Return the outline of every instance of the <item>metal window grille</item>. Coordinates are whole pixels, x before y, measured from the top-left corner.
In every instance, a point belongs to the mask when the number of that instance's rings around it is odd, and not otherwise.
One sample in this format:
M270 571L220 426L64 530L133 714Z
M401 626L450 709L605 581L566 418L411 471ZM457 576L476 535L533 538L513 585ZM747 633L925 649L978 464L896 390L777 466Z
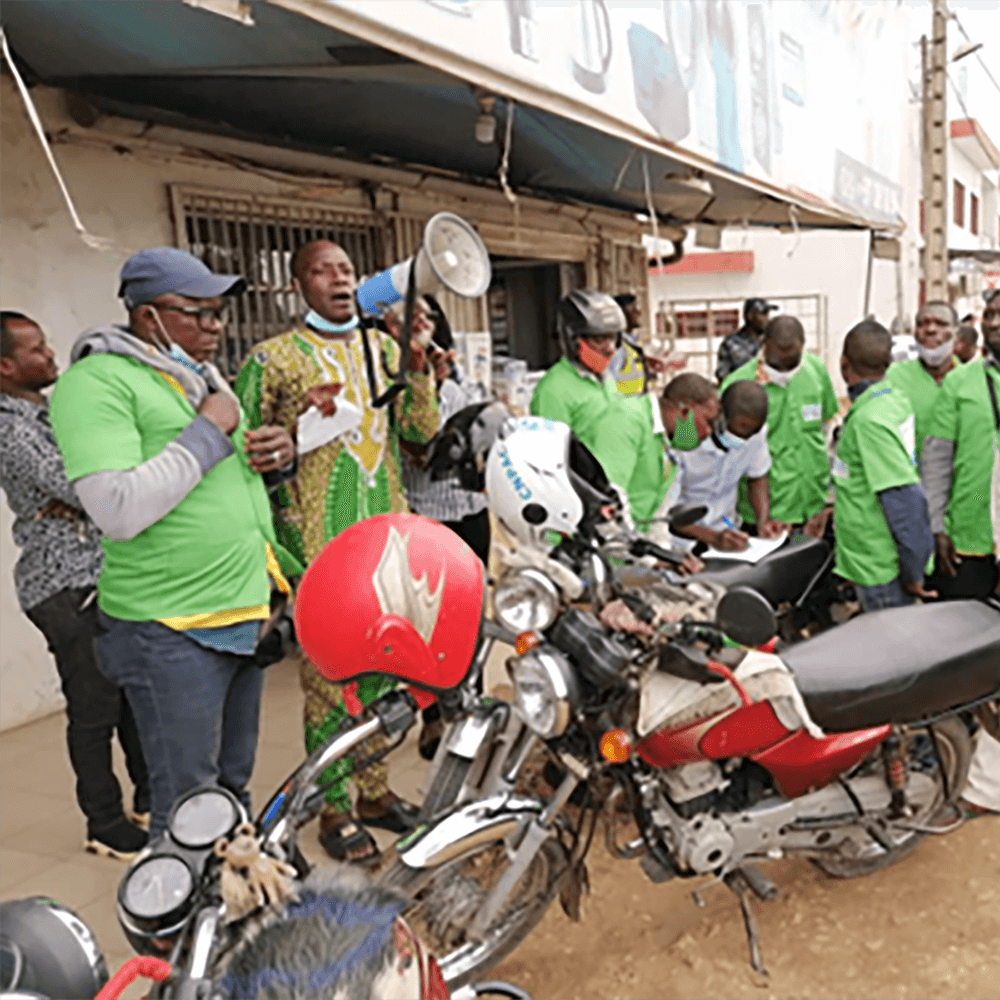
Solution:
M248 194L208 192L175 186L171 188L177 245L198 257L215 272L243 275L248 289L236 298L217 363L224 374L233 379L253 345L291 328L305 308L292 286L291 261L295 248L312 239L329 239L341 245L349 255L359 275L371 275L398 259L395 250L396 234L391 223L370 213L345 210L321 204L263 197Z
M657 320L658 334L666 339L672 350L688 358L687 370L699 373L713 380L718 349L723 338L737 329L740 323L743 299L685 299L660 301ZM807 349L826 361L827 332L826 299L820 293L800 296L768 296L768 300L780 306L778 314L796 316L803 325Z

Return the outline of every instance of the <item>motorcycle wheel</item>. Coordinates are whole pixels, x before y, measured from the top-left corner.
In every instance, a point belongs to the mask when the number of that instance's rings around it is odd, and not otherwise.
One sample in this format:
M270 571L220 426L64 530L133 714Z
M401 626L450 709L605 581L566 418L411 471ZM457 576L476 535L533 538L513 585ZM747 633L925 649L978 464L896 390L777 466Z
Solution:
M938 788L937 793L911 820L912 826L934 825L933 819L944 806L956 802L965 784L971 759L972 743L967 727L957 718L949 718L933 726L936 745L940 753L947 780L946 785L941 780L940 770L935 763L934 772ZM911 830L893 849L887 850L872 842L869 853L859 856L851 856L844 853L832 852L828 856L813 858L813 863L827 874L836 878L853 878L865 876L894 865L910 854L929 834Z
M487 930L481 941L467 941L466 932L490 889L497 883L510 863L504 842L484 845L431 871L410 868L397 860L381 880L384 885L410 898L413 902L402 912L407 922L434 955L449 988L454 990L474 980L507 956L525 939L540 921L557 893L566 864L565 852L556 841L548 841L543 845L514 889L505 908Z

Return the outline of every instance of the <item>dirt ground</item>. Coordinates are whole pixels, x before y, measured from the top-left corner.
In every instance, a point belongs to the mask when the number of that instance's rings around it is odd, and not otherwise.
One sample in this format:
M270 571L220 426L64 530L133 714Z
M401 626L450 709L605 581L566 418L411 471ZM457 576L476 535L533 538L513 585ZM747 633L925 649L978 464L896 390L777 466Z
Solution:
M725 886L715 886L706 892L704 910L696 907L690 893L700 880L677 880L657 886L647 880L636 862L616 861L596 843L590 855L591 895L585 899L581 923L571 923L556 902L528 940L490 975L519 984L539 1000L664 1000L682 998L925 998L976 1000L1000 997L1000 818L981 818L946 836L929 838L895 867L862 879L834 880L801 859L785 859L766 868L781 892L771 904L754 901L770 981L759 979L750 966L739 903Z

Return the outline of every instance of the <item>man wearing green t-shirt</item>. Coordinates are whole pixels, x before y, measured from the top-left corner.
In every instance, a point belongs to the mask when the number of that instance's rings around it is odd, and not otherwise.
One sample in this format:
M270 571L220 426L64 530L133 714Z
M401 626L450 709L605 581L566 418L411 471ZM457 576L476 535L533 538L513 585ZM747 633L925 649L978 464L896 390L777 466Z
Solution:
M840 367L852 402L839 437L832 473L835 489L836 573L854 583L863 611L911 604L914 596L930 598L938 595L924 589L924 568L933 550L927 503L916 469L913 411L906 396L884 378L891 359L892 340L888 330L873 320L865 320L851 329L845 339Z
M621 344L626 325L625 315L610 294L594 290L577 290L561 300L558 309L557 324L564 355L538 382L530 402L530 414L566 423L587 447L593 451L599 429L605 420L622 420L625 396L618 391L616 381L607 366Z
M929 503L936 553L935 572L931 582L943 599L984 598L997 587L997 571L990 508L990 493L994 462L994 447L998 432L989 385L1000 401L1000 296L995 293L984 309L982 329L988 355L960 366L945 377L929 423L924 448L921 472Z
M906 395L914 411L916 427L916 455L919 462L932 411L945 376L955 368L957 314L949 302L933 301L925 304L917 313L914 333L918 358L890 365L886 377L892 386Z
M199 785L218 783L249 804L247 788L255 757L262 675L253 658L264 624L271 616L271 580L288 594L284 573L302 569L276 542L263 474L274 482L294 471L295 447L286 429L268 426L246 432L238 401L210 360L217 352L225 318L225 298L243 290L243 278L213 274L196 258L175 248L161 247L134 254L123 266L119 293L129 311L128 326L107 326L83 333L73 346L70 369L58 380L50 405L51 423L70 479L83 507L103 533L104 565L97 585L102 633L97 643L103 672L124 690L134 714L149 772L151 797L150 840L165 829L170 808L178 796Z
M752 379L765 386L768 398L767 438L772 461L770 473L771 517L775 522L803 526L806 533L818 537L823 535L829 514L827 505L830 482L830 467L824 426L839 410L831 379L821 359L805 351L805 333L800 321L793 316L778 316L770 322L765 331L761 354L733 372L722 383L722 392L737 380ZM746 523L755 523L755 514L741 487L740 513Z
M666 510L677 500L677 463L672 459L671 450L691 451L710 435L720 410L718 395L712 383L696 373L684 373L671 380L659 401L646 393L628 398L614 420L606 420L598 427L591 449L611 482L622 489L627 497L631 516L636 528L667 548L675 545L665 524ZM689 555L680 569L682 573L697 573L702 567L701 561Z

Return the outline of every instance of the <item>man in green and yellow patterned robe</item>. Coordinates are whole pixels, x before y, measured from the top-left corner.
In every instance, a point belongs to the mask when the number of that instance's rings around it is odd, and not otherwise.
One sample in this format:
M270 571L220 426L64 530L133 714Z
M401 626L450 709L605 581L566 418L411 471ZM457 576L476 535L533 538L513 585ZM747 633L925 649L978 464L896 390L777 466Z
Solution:
M356 275L348 255L334 243L314 240L298 249L291 263L295 279L309 309L300 327L260 344L244 363L236 388L253 427L269 424L287 427L294 435L300 415L312 406L331 416L339 400L360 409L360 423L334 439L299 456L298 476L278 492L277 538L306 565L337 533L368 516L408 510L400 475L399 439L426 444L438 430L439 419L434 382L423 351L413 344L405 389L386 405L375 409L370 378L374 378L375 399L392 384L389 373L398 370L400 351L394 340L376 329L367 330L372 364L368 367L355 307ZM344 759L323 773L323 782L338 779L328 791L320 831L321 844L337 859L366 862L378 855L370 835L351 821L347 780L353 765ZM327 680L303 657L300 674L305 697L305 741L310 753L338 728L347 712L341 687ZM358 815L363 823L403 832L413 816L388 788L386 765L379 763L358 774ZM365 706L391 688L391 680L374 677L361 680L356 694ZM376 738L358 751L364 757L379 746Z

